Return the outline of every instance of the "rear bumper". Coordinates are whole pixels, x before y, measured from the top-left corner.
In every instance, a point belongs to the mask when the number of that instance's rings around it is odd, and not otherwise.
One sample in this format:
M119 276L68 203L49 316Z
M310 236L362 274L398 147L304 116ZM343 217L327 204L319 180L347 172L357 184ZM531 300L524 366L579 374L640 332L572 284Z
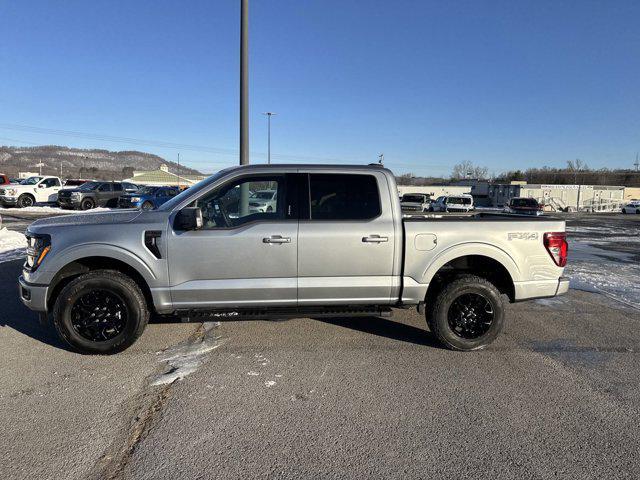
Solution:
M32 310L40 312L47 312L47 296L48 286L46 285L31 284L24 280L23 276L19 276L18 284L20 298L23 304Z
M568 277L561 277L556 280L545 280L521 282L514 282L515 301L519 301L539 298L552 297L568 293L570 281Z

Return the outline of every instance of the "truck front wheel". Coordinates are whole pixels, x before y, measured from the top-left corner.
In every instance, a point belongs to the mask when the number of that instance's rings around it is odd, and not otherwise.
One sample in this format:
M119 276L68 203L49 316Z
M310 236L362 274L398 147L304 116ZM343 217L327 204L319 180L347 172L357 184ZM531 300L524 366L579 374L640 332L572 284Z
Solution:
M144 295L137 284L129 277L115 270L97 270L76 277L63 288L56 300L53 313L54 324L60 337L76 350L86 354L110 354L117 353L131 346L142 333L149 319L149 313Z
M464 351L476 350L484 348L494 340L502 329L504 321L504 303L500 291L490 282L483 278L473 275L460 275L443 287L433 299L427 299L426 317L429 328L442 344L450 349Z
M24 208L33 206L34 202L34 198L31 195L27 194L23 194L21 195L20 195L17 201L17 206L20 208Z
M92 198L88 198L81 201L81 209L83 210L87 210L92 209L95 207L95 203Z

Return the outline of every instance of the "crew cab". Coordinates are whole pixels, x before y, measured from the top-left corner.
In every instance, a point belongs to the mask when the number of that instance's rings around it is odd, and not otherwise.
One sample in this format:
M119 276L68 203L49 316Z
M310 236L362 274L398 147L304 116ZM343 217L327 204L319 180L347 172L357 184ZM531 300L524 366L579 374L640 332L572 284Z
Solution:
M249 165L225 169L169 200L156 210L127 210L40 219L27 227L27 258L19 281L21 301L47 322L50 316L60 336L74 348L85 353L114 353L129 347L142 333L151 313L177 315L184 318L280 318L290 316L390 315L392 309L416 307L425 317L430 330L446 347L458 350L482 349L497 337L505 321L505 303L564 294L570 283L562 274L568 257L564 221L539 217L529 218L483 214L403 218L393 172L378 166ZM267 189L275 191L277 200L271 212L250 209L250 194Z
M58 205L64 209L77 209L88 210L97 207L118 207L118 199L124 192L134 192L138 190L138 186L125 182L90 181L83 184L76 188L64 189L59 192L58 199Z
M0 186L0 203L3 206L15 206L21 208L33 206L36 203L52 203L57 201L57 196L62 187L62 183L58 177L48 176L33 176L23 180L18 184L13 184Z

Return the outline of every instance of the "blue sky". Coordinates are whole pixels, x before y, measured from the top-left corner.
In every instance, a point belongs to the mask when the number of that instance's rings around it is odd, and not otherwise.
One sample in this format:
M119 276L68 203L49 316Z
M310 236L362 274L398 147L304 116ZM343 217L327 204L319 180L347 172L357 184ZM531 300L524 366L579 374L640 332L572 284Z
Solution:
M272 153L274 161L369 163L384 151L386 164L398 173L411 172L420 175L448 175L453 164L467 159L495 171L544 165L561 166L578 157L592 167L631 167L640 145L640 1L504 1L252 0L250 10L250 54L251 160L266 162L266 120L260 112L273 110ZM197 1L27 1L0 3L0 145L54 144L119 150L140 149L175 160L179 151L184 163L207 172L237 163L238 131L239 0ZM121 137L152 141L139 143L122 141Z

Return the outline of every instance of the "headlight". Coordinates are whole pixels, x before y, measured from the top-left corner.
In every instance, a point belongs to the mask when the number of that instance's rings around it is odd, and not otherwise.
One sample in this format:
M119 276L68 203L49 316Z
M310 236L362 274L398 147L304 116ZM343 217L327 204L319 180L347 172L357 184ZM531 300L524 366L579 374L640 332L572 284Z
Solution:
M5 195L9 195L12 196L16 194L16 189L8 188L10 189L4 189L4 191Z
M82 195L81 194L80 192L72 192L71 195L71 197L78 198Z
M32 235L27 232L27 239L28 243L27 252L26 265L34 272L51 250L51 236L44 234L38 234Z
M140 201L141 199L141 197L131 197L131 201L132 203L136 203Z

